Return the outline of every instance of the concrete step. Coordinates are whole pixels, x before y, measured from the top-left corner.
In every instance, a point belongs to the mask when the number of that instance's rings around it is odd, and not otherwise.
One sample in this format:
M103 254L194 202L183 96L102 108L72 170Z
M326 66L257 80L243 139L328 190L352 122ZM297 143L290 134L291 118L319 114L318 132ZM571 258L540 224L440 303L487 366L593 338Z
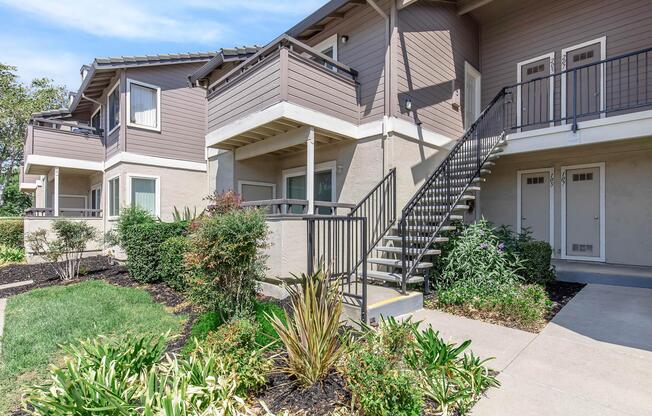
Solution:
M391 281L398 284L393 287L383 286L371 284L367 284L367 303L368 319L369 323L379 323L382 317L396 317L412 313L423 308L423 294L420 292L409 292L403 295L400 291L400 280L395 280ZM360 308L345 302L343 318L351 320L351 324L355 325L360 319ZM361 284L358 288L358 293L361 293ZM378 281L383 279L376 278Z
M374 258L368 258L367 263L373 264L393 267L398 268L402 268L402 260L398 259ZM416 269L427 269L433 267L433 263L427 262L420 262L416 264ZM408 261L407 266L411 268L413 266L413 262Z
M451 194L452 196L456 196L464 190L464 186L451 186ZM431 194L435 194L439 195L447 193L447 189L443 188L437 188L437 189L427 191ZM475 192L479 192L481 190L480 186L476 186L472 185L466 189L465 193Z
M407 241L411 243L425 243L429 241L430 237L422 237L408 236ZM384 236L384 240L395 242L402 242L402 236ZM444 243L449 241L449 238L445 237L436 237L433 243Z
M384 246L378 246L374 249L383 252L398 254L404 253L402 247ZM435 249L426 249L424 255L440 255L442 250ZM409 255L417 255L419 254L424 250L412 248L407 248L406 253Z
M424 205L422 206L417 206L414 210L421 211L436 212L438 213L445 212L449 209L449 205ZM455 211L464 211L470 208L467 204L460 204L454 206L452 210Z
M408 232L435 232L438 228L435 226L408 226ZM440 231L452 231L456 229L456 226L445 225L440 228ZM400 226L396 225L392 227L392 228L398 231L400 231L399 227Z
M377 280L381 280L387 282L401 283L402 277L401 273L394 273L372 270L367 272L367 277ZM415 276L411 276L408 280L408 284L417 283L421 283L424 281L424 277L420 275Z

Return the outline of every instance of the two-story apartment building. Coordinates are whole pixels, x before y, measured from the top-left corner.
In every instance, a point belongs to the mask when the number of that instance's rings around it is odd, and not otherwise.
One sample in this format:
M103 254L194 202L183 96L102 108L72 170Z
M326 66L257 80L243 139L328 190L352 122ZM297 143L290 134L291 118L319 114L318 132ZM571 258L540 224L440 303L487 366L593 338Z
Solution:
M332 0L264 47L227 50L209 56L159 59L158 64L137 59L94 63L68 113L38 115L28 137L25 174L40 175L44 211L105 207L104 222L115 214L117 207L137 202L165 218L172 206L201 206L199 198L214 191L237 190L249 204L266 208L270 216L269 274L283 277L306 268L306 246L330 259L344 254L352 241L349 234L318 233L302 218L313 213L325 219L346 216L367 219L365 261L355 258L354 268L365 264L367 278L409 284L424 281L445 237L441 234L456 220L485 217L497 224L530 230L536 238L551 242L558 260L651 267L652 227L644 214L652 199L652 146L652 33L647 24L652 18L652 8L646 0L554 0L543 3L533 0ZM160 102L161 111L137 113L136 119L162 128L135 126L129 103L130 85L135 85L142 103ZM47 119L52 126L70 119L107 130L100 136L43 127ZM67 187L76 180L88 199L82 203ZM343 252L319 252L330 242ZM100 180L103 190L93 196L92 187ZM50 148L46 133L59 135ZM73 159L84 163L64 164L58 159ZM167 81L179 86L166 90Z

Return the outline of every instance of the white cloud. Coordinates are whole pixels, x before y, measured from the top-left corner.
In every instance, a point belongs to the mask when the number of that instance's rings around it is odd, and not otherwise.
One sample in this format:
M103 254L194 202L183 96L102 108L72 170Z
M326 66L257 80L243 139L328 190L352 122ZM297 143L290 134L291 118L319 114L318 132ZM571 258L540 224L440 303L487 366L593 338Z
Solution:
M93 35L133 39L141 39L184 42L188 41L206 43L216 42L222 38L226 29L221 23L185 15L181 8L170 2L161 1L141 2L122 0L104 0L100 1L72 0L45 1L41 0L0 0L0 3L25 13L51 25L74 28Z
M229 0L190 0L188 4L199 7L221 11L242 11L252 14L259 14L264 17L265 14L292 15L306 15L314 11L325 3L325 0Z
M64 84L68 90L74 91L79 87L80 81L79 69L84 62L89 61L88 58L67 51L44 48L36 44L18 41L14 39L0 39L0 43L3 47L2 54L0 61L5 64L15 66L22 82L29 83L32 79L44 77L52 79L58 84Z

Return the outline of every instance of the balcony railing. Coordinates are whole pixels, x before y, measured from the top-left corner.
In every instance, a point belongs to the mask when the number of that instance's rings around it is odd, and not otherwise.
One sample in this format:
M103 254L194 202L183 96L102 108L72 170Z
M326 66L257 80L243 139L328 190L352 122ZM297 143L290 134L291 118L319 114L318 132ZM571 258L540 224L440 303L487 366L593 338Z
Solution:
M334 116L346 121L357 123L360 117L358 84L356 80L357 72L350 67L327 56L305 44L287 35L283 35L219 79L210 86L208 93L208 131L216 129L233 121L284 101L290 102Z
M574 131L578 128L578 122L652 109L652 48L645 49L609 58L598 62L582 65L516 84L505 88L505 125L508 131L524 131L567 124L571 125Z
M25 145L25 156L37 155L89 161L104 161L105 151L101 136L95 133L102 133L88 126L54 120L42 119L34 119L34 124L29 125Z
M102 209L87 209L65 208L59 208L59 217L91 218L102 218ZM25 210L25 217L50 217L55 218L54 214L54 210L51 208L29 208Z
M251 207L265 210L268 216L298 216L302 217L308 214L309 201L300 199L274 199L270 200L249 201L241 203L243 207ZM355 204L321 201L314 201L315 210L315 214L320 215L338 215L338 209L351 211L356 206Z

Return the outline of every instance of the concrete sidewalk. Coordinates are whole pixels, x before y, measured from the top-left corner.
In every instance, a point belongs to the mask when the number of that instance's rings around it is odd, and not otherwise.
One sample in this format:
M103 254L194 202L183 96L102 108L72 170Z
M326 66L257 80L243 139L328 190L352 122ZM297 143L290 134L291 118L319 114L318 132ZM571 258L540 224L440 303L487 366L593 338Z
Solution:
M496 360L490 363L500 374L501 387L489 391L486 397L480 400L473 410L474 416L537 416L542 415L595 416L652 415L652 289L597 285L589 284L567 305L541 333L537 335L445 314L437 311L423 310L414 314L415 319L427 321L446 338L458 342L471 338L473 351L482 357L495 356Z

